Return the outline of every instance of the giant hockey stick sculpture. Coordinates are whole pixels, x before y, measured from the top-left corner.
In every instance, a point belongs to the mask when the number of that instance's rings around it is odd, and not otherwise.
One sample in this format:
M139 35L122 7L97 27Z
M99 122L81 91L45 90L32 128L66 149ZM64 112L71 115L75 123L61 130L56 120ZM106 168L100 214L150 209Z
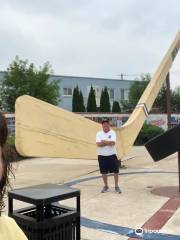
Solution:
M35 156L39 157L43 156L50 157L78 158L85 159L96 159L96 151L95 138L96 132L102 127L97 123L93 122L78 115L51 105L29 96L20 96L16 102L16 136L15 141L17 150L21 155L28 156ZM117 143L118 157L123 158L130 150L144 122L169 71L175 57L180 47L180 30L176 37L148 85L126 124L123 125L121 129L116 130L118 142Z

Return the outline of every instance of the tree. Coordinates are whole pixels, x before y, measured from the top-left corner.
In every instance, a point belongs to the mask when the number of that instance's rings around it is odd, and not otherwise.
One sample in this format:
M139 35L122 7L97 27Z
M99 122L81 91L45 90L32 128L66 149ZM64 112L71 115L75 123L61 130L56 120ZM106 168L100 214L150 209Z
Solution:
M141 75L140 79L136 78L133 82L130 87L129 94L129 102L133 109L135 107L143 93L149 82L151 78L149 74L144 74L146 75Z
M147 75L142 75L140 81L135 80L132 84L130 88L129 95L129 103L131 107L132 110L136 105L143 93L151 78L150 79L150 75L146 74ZM152 112L156 109L158 109L158 111L162 113L166 113L167 111L167 106L166 87L163 85L156 98L155 103L154 101ZM173 92L171 91L170 95L171 95L172 110L178 108L178 94L177 95ZM174 98L177 99L177 100L173 100ZM176 105L177 107L173 106Z
M72 104L72 111L75 112L79 112L79 91L78 86L76 86L73 91Z
M113 104L112 108L112 112L116 113L120 113L121 111L121 109L118 101L114 101Z
M0 80L0 112L3 111L2 100L2 84Z
M165 86L163 85L160 91L159 92L158 96L157 96L155 101L153 105L153 108L157 108L161 113L166 113L167 111L167 100L166 91L167 91ZM172 92L171 95L172 97Z
M52 71L51 67L48 62L43 65L43 67L40 67L39 70L35 67L33 63L28 64L28 61L20 60L17 56L9 66L6 73L4 78L2 81L2 105L5 111L10 111L14 112L15 102L18 97L25 94L32 96L52 104L57 105L60 99L59 90L59 80L56 80L49 82L49 75Z
M173 91L172 96L172 108L173 112L178 113L180 112L180 86L178 87Z
M88 98L87 105L87 112L97 112L97 108L95 96L95 92L92 86L91 84L91 86Z
M124 113L131 113L133 111L133 107L132 106L129 102L128 100L122 100L120 101L121 107L121 111Z
M85 112L85 108L83 95L81 89L79 92L79 98L80 108L80 112Z
M102 91L101 93L100 102L100 112L111 112L111 109L109 96L108 91L106 86Z
M83 95L81 90L79 90L78 86L76 86L73 91L72 106L72 111L75 112L85 112L84 100Z
M162 128L161 128L157 126L150 124L146 122L143 125L143 126L135 141L135 145L143 145L148 141L153 138L154 138L159 135L165 132L164 131Z
M102 112L103 105L104 99L104 89L102 89L100 99L100 112Z

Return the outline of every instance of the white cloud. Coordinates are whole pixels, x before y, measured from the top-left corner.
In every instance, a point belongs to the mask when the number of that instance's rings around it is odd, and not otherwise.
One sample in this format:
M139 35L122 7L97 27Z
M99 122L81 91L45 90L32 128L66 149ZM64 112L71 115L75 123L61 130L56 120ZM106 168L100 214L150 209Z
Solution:
M0 14L0 26L1 36L0 40L1 52L1 60L0 69L4 70L17 54L21 59L28 59L38 65L42 65L45 61L50 61L56 74L111 77L115 77L122 72L129 74L148 72L154 72L171 43L179 27L180 19L179 8L180 10L180 4L179 0L155 1L145 0L110 0L53 0L49 1L35 0L30 1L18 0L8 0L1 3ZM173 87L180 83L178 75L172 74L173 81L172 85ZM175 62L174 71L179 69L179 56Z

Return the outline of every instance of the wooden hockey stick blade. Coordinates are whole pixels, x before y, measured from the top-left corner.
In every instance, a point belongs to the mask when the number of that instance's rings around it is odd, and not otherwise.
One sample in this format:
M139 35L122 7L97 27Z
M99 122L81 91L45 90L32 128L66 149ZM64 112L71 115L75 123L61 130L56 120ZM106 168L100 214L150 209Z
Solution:
M24 156L33 156L40 157L44 156L49 157L80 158L91 159L95 158L96 154L95 135L97 131L101 129L101 125L76 114L67 111L32 97L25 95L18 98L16 102L16 135L15 140L16 148L19 153Z

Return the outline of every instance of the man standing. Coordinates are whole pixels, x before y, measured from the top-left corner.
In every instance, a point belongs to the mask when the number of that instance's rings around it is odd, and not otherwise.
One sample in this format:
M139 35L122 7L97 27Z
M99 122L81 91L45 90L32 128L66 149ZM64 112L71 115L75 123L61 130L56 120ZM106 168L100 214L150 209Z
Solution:
M107 192L109 188L108 185L108 179L107 174L110 173L114 173L115 189L116 193L121 193L121 190L118 185L119 164L119 162L117 158L117 153L115 145L116 143L116 133L112 130L110 128L109 120L105 118L102 122L102 130L97 132L96 137L96 143L98 148L97 150L100 173L102 174L102 178L104 183L104 187L102 188L101 193L103 193Z

